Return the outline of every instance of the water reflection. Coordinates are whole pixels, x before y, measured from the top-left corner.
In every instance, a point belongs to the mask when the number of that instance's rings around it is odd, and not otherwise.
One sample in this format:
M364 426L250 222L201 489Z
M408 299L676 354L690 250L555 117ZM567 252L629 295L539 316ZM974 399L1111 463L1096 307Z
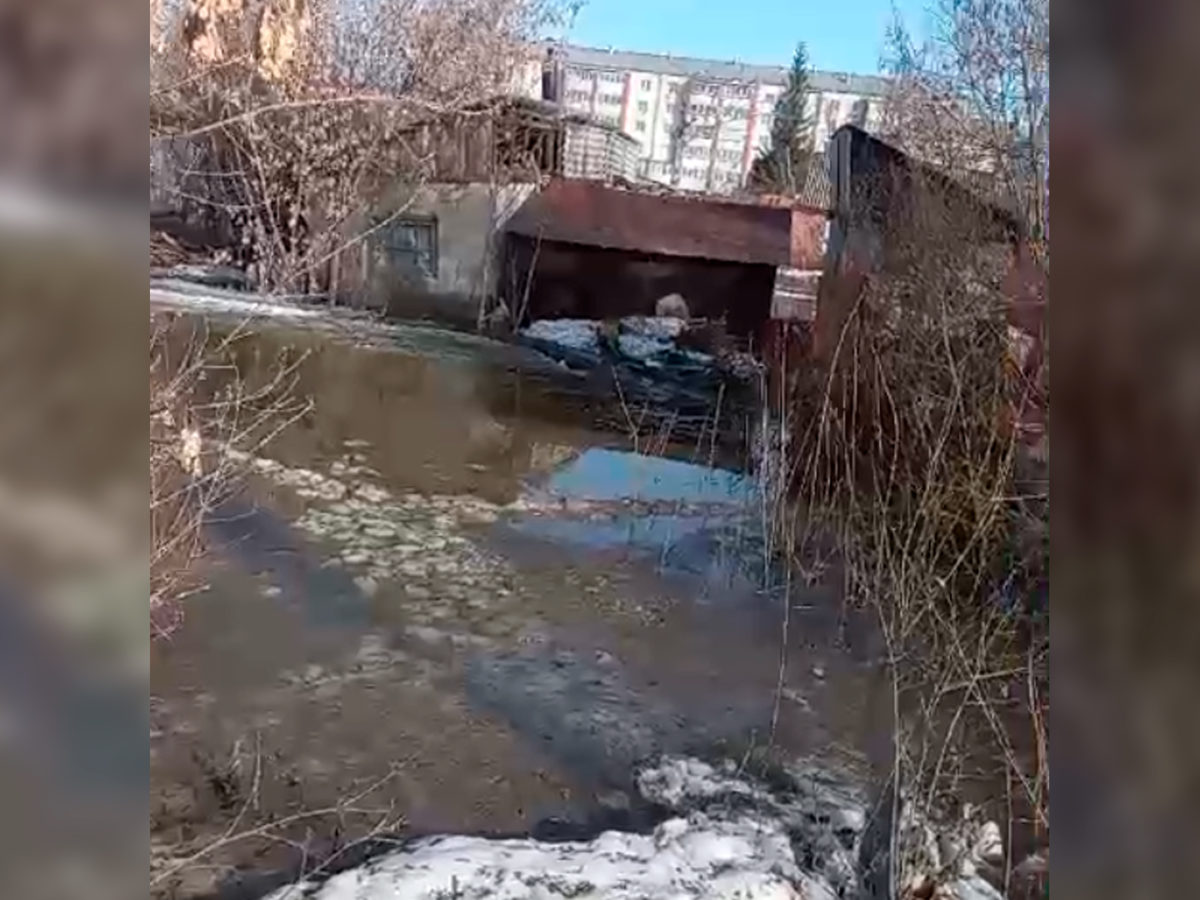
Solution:
M743 474L664 458L594 447L554 473L544 486L552 495L589 500L674 501L683 504L717 503L746 504L753 495L753 482Z
M291 466L310 466L340 459L348 442L361 442L363 459L389 487L428 492L471 493L496 502L511 502L521 493L529 476L546 471L539 450L546 447L625 447L631 442L624 411L618 407L609 372L580 377L527 348L427 327L387 326L359 335L337 334L276 323L256 331L177 315L172 335L180 349L199 340L220 363L208 376L212 396L237 382L252 407L279 399L280 390L266 390L285 374L291 398L311 403L311 408L271 441L271 455ZM676 415L654 437L660 452L683 459L695 458L701 445L707 455L729 460L742 443L733 425L740 417L727 397L688 427ZM581 469L563 475L565 491L581 481L610 482L605 470L612 459L599 455L585 458ZM680 494L680 472L667 466L648 473L647 491ZM640 409L632 412L649 423L664 410ZM703 441L683 438L685 431L699 427ZM719 413L723 428L713 427Z
M741 473L664 458L591 447L531 488L530 495L558 513L517 516L509 526L515 534L592 553L619 551L630 557L640 557L654 564L660 572L699 577L703 596L713 587L744 596L767 588L768 576L761 553L761 532L755 506L755 481Z

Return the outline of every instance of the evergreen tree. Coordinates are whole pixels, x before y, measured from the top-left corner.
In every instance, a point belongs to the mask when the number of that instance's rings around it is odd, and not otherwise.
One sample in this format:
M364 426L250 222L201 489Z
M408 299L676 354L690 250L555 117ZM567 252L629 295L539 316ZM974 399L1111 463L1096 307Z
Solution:
M751 185L761 191L794 194L801 192L805 183L811 151L812 122L807 113L806 101L809 90L809 68L805 44L801 41L796 48L786 87L776 103L774 120L768 148L755 160L750 173Z

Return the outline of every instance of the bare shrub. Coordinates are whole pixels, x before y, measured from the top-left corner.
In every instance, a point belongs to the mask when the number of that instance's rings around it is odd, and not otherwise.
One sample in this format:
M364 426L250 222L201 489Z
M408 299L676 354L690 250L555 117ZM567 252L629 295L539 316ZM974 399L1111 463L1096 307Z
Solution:
M150 609L152 636L167 636L179 622L182 600L203 584L202 561L206 551L204 519L239 487L241 472L236 451L251 453L306 410L306 405L293 397L294 367L279 368L265 384L249 385L218 361L224 351L246 333L241 328L213 343L206 332L168 314L151 314L149 379L150 391Z
M367 220L380 183L422 182L430 173L430 155L410 145L404 130L423 116L456 114L507 89L523 55L523 43L558 10L551 0L366 0L344 3L291 0L189 0L161 16L163 37L152 51L151 132L175 177L172 189L180 199L207 213L241 250L240 263L253 268L259 283L266 290L308 291L325 265L387 223Z
M938 173L895 192L890 185L861 185L864 195L885 196L884 208L852 224L867 228L874 257L860 279L838 271L821 300L832 356L794 383L774 455L787 473L768 500L776 545L794 549L795 569L813 579L832 569L843 572L847 601L869 605L878 614L893 678L894 755L889 800L886 896L925 896L951 874L925 851L913 820L947 819L966 798L1002 796L1009 822L1004 887L1018 893L1019 854L1049 845L1048 701L1048 464L1047 337L1040 310L1047 296L1028 297L1023 278L1043 291L1048 270L1048 4L1043 0L939 3L932 40L917 48L898 21L889 37L893 83L883 130L886 138ZM950 182L968 185L981 197L1014 213L1024 239L1018 256L995 236L993 217L961 191L935 188ZM1047 430L1035 453L1023 429L1032 422Z
M792 396L789 495L799 503L778 501L776 542L795 548L797 562L810 573L822 571L834 548L849 601L870 605L878 614L895 682L894 826L900 827L899 794L923 816L938 817L969 794L968 783L982 779L1005 792L1019 843L1028 846L1048 841L1048 608L1035 599L1048 575L1048 497L1028 494L1030 480L1019 471L1028 454L1019 426L1035 389L1014 359L1009 330L1010 298L1005 288L1014 249L998 235L995 221L976 202L956 202L917 179L906 202L893 204L879 227L883 257L842 320L834 355L821 377L798 381ZM905 846L892 847L893 891L927 869Z
M1048 250L1049 106L1049 0L938 0L932 5L933 27L929 39L918 46L898 18L888 31L886 63L893 76L882 130L886 138L919 157L974 184L1021 214L1037 251Z
M268 813L271 795L294 776L273 763L258 737L236 740L227 758L215 758L209 753L195 753L205 791L217 805L217 816L203 828L179 827L176 841L167 842L156 836L151 838L149 896L156 898L192 897L200 886L206 894L219 888L222 877L238 873L238 863L250 858L260 863L276 858L295 870L296 879L317 878L401 844L398 834L405 823L387 789L405 763L399 762L390 772L330 805L279 814Z

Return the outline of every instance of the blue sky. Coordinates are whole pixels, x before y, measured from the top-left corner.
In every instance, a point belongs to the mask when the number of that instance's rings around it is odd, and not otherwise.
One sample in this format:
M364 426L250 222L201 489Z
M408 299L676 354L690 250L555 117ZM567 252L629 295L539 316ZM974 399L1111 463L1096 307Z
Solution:
M568 41L586 45L647 52L671 52L675 54L769 64L788 64L797 41L806 41L812 68L870 74L878 71L884 31L891 18L894 5L916 38L925 32L927 0L586 0L565 36Z

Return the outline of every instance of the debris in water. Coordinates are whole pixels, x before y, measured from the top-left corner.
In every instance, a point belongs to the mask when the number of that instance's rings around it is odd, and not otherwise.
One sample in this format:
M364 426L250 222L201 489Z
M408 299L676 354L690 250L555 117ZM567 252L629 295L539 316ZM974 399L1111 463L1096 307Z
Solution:
M592 320L555 319L551 320L536 320L520 332L524 337L559 345L573 350L596 353L599 349L598 323Z

